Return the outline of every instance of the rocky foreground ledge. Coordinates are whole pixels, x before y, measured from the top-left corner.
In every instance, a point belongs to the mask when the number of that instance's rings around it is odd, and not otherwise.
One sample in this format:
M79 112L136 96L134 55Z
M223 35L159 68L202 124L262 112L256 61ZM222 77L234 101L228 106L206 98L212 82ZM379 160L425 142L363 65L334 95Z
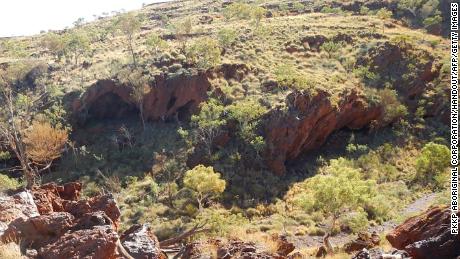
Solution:
M32 258L54 259L65 258L105 258L109 259L120 258L166 258L160 249L158 240L151 232L148 226L134 226L121 235L117 233L119 223L120 211L114 199L111 194L101 195L88 199L80 199L81 183L69 183L61 186L51 183L6 197L0 197L0 238L3 243L14 242L20 243L27 257Z

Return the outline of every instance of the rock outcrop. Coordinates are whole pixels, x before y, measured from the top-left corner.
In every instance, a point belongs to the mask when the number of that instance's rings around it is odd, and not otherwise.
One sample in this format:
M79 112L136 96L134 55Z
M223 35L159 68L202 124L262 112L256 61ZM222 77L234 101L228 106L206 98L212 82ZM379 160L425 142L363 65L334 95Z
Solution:
M407 251L410 256L415 259L442 258L455 258L460 255L460 235L452 235L450 232L450 223L451 211L446 207L434 207L420 215L409 218L403 223L397 227L390 233L386 237L393 247ZM460 216L460 212L457 212L457 217Z
M143 103L144 116L146 120L153 120L166 119L177 115L179 118L188 116L198 108L199 103L206 99L210 84L205 73L182 69L178 73L156 76L154 80L150 83L149 92L144 96ZM92 118L104 119L107 118L118 118L125 117L138 112L137 104L132 96L132 88L128 85L119 84L116 80L100 80L88 89L82 97L73 103L73 111L81 123L87 119Z
M369 105L364 96L355 90L351 90L342 94L339 98L340 101L336 105L332 103L330 94L324 91L319 91L313 97L307 92L300 92L296 91L288 95L286 102L289 110L273 110L268 116L265 126L265 138L267 142L267 149L265 153L265 157L268 165L276 174L280 175L285 173L285 162L288 160L293 160L303 152L320 147L326 140L329 135L336 130L346 127L352 129L359 129L368 125L371 121L380 119L382 112L382 107Z
M117 232L119 222L120 212L111 194L101 195L88 199L80 199L81 183L70 183L62 186L52 183L32 188L31 192L25 191L12 196L0 198L0 207L2 211L0 218L0 226L6 226L0 233L0 242L19 242L29 249L27 253L34 254L36 258L50 259L87 258L99 258L108 259L125 258L125 253L134 258L164 258L156 238L146 227L131 229L120 237Z
M361 232L363 233L359 233L357 238L345 244L344 247L345 252L350 253L358 251L365 249L370 249L375 247L379 245L380 243L380 238L375 232L373 233Z

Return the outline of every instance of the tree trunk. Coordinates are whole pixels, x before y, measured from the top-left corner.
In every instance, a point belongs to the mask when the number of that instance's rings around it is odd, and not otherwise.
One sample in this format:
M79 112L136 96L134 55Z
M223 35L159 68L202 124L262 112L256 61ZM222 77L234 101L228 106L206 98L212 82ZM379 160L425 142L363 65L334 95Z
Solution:
M143 129L144 132L145 130L145 123L144 114L143 107L143 103L141 103L139 107L140 117Z
M198 197L197 200L199 208L199 209L200 214L203 210L202 200L203 198L202 197Z
M137 67L137 63L136 56L135 54L133 45L132 40L132 36L130 36L129 38L128 36L128 41L129 49L131 53L133 59L133 63L135 67Z

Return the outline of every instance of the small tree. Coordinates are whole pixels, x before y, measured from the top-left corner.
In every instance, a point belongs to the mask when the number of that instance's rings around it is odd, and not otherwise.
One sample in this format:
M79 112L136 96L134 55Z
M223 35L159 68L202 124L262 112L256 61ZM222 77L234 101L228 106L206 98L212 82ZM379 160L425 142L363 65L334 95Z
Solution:
M319 174L312 177L301 184L301 188L298 195L294 198L293 203L308 211L319 211L323 212L325 216L331 218L331 232L336 228L339 217L346 211L353 210L365 206L367 201L376 195L375 188L375 182L370 180L363 180L360 171L352 167L342 158L337 160L332 160L331 165L325 168L323 174Z
M423 24L426 29L427 29L432 26L443 23L442 22L442 17L439 15L434 15L436 16L429 17L423 20Z
M131 13L129 13L122 15L116 22L116 26L118 30L122 32L126 38L128 49L132 56L134 66L137 66L137 61L136 54L134 48L134 37L136 33L140 31L141 27L141 23L140 18Z
M223 10L223 14L226 19L231 19L235 17L239 19L250 19L252 15L251 5L244 3L236 2L229 5Z
M221 51L218 43L216 40L209 38L203 38L195 41L188 47L186 51L186 55L191 64L196 64L197 68L204 69L208 69L218 64L221 60Z
M174 207L174 197L178 191L178 187L176 181L181 177L183 170L182 164L178 161L181 161L174 156L170 157L164 151L160 153L154 152L154 164L151 170L152 178L158 179L164 183L165 188L161 188L166 192L167 199L169 206Z
M73 23L74 26L78 28L80 27L85 23L85 19L82 17L79 18L74 22Z
M24 141L26 148L26 152L29 157L33 163L42 167L50 167L51 163L55 160L60 157L66 144L68 140L68 131L64 129L57 128L46 122L33 122L31 126L25 131L24 137Z
M299 2L294 2L293 5L293 9L298 12L300 13L301 12L305 11L305 5Z
M154 56L158 55L159 51L164 50L168 46L167 42L157 35L158 34L153 33L149 35L146 41L146 45L150 48L149 49Z
M212 146L214 141L216 137L220 135L222 131L222 127L226 122L222 117L224 110L224 106L215 99L210 99L208 102L202 103L200 107L200 111L197 115L193 115L191 119L193 124L196 128L195 133L195 137L197 140L205 145L208 156L211 156Z
M242 20L254 20L254 24L257 30L259 28L260 22L265 16L266 12L267 12L266 9L260 6L243 3L235 2L226 7L223 11L223 14L226 19L230 19L235 18Z
M185 18L185 19L169 25L169 29L174 33L177 40L179 41L180 45L180 49L183 53L185 51L188 37L189 37L193 30L193 22L192 18L189 17Z
M235 30L227 28L225 28L218 31L218 37L220 45L224 49L229 47L236 41L237 37L237 33Z
M297 89L308 89L309 83L305 75L301 73L292 65L288 63L280 65L275 69L274 73L276 78L276 80L280 86L281 87L287 87Z
M420 155L416 160L417 180L424 184L431 184L435 183L436 187L442 187L442 182L438 181L446 171L449 166L450 162L450 153L449 148L443 145L430 142L424 146Z
M381 90L378 90L377 94L380 100L380 104L384 109L384 115L381 120L381 126L387 125L407 115L408 114L407 109L399 100L396 90L386 88Z
M40 87L36 87L33 92L18 92L16 87L21 84L26 73L30 71L31 67L23 63L13 63L5 70L0 72L0 145L2 149L5 147L13 153L20 165L9 170L16 171L21 171L24 173L28 188L32 187L35 183L35 176L39 173L48 169L51 165L52 160L56 157L56 153L46 152L39 156L33 148L42 148L48 150L48 143L44 146L30 146L27 142L27 134L32 134L31 129L32 119L48 105L46 101L51 99L45 88ZM55 135L48 133L38 137L50 142L54 140L47 139Z
M360 14L363 15L368 15L370 11L371 10L367 7L363 5L360 9Z
M341 44L333 42L334 41L329 41L321 45L321 50L326 52L327 53L329 58L331 58L333 54L337 52L341 47Z
M214 198L224 192L226 186L226 182L220 178L220 174L214 171L213 167L206 167L202 165L198 165L192 169L187 171L184 177L184 186L192 190L196 194L196 198L198 203L200 212L203 210L203 206L204 202L209 199Z
M118 77L122 83L129 85L132 89L131 96L136 104L136 105L139 110L139 114L144 131L145 129L144 104L144 99L145 95L149 93L151 89L149 85L149 77L144 74L142 70L137 68L133 69L126 68L126 69L119 71Z
M66 43L65 38L61 36L54 33L50 33L46 35L45 35L42 40L41 42L41 46L45 48L49 51L59 60L63 57L65 53Z
M392 12L389 10L385 8L381 8L376 14L377 16L378 17L383 20L382 31L384 34L385 32L385 21L390 18L392 17Z
M260 160L260 153L265 146L265 142L263 137L257 134L256 129L261 117L267 112L267 108L263 106L256 100L252 98L238 102L236 102L232 105L228 107L228 113L230 118L237 122L238 128L238 134L243 141L245 149L246 148L251 146L254 150L258 159Z
M65 53L70 54L74 59L75 65L78 65L79 58L84 55L88 53L90 49L90 42L88 37L84 32L78 31L74 31L66 35L66 42Z
M254 22L256 30L258 29L261 21L265 16L266 12L267 12L265 8L258 6L254 6L251 11L251 15L254 20Z

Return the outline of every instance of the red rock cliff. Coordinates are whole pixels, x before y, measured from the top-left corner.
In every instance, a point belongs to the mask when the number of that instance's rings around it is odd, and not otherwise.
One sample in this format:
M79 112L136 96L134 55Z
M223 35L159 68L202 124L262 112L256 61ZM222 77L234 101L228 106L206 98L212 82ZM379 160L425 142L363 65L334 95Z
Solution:
M293 92L287 98L288 111L284 111L276 110L272 111L265 126L265 135L267 143L267 149L265 155L268 166L279 175L285 173L285 161L294 159L301 153L319 147L325 142L327 137L334 131L346 127L352 129L358 129L368 125L371 121L376 120L382 115L382 108L375 106L370 106L362 95L354 89L341 95L339 103L335 105L330 102L331 96L327 92L321 91L312 96L304 92Z
M166 119L175 115L182 116L186 116L195 111L198 107L199 103L206 99L210 84L205 73L194 72L190 72L171 75L165 75L157 76L150 86L150 91L144 97L143 104L145 119L152 120ZM118 118L130 115L131 111L137 113L137 109L134 101L131 95L132 90L130 86L120 84L114 80L100 80L88 89L82 97L73 103L73 110L74 114L84 121L87 118Z

